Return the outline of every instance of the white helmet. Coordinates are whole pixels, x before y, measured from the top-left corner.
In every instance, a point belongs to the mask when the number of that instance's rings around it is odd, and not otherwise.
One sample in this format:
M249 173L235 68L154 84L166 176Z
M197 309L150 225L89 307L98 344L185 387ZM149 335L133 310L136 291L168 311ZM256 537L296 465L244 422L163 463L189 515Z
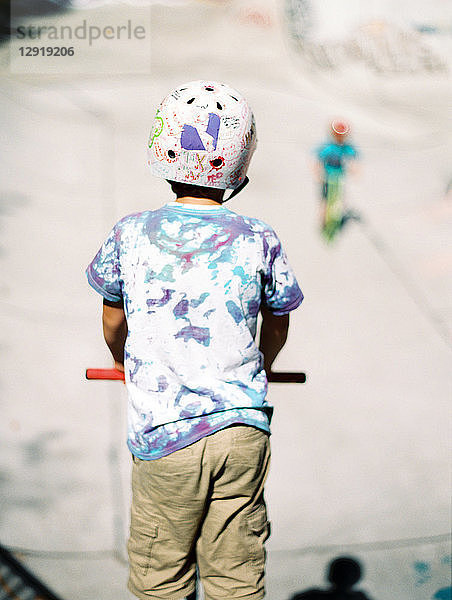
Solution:
M348 122L336 119L331 122L330 126L332 135L337 139L342 140L346 138L350 132L350 126Z
M148 149L148 162L154 175L170 180L201 186L239 191L247 182L246 174L251 158L256 146L256 131L253 113L245 98L232 88L224 84L210 81L195 81L180 86L163 100L158 108L149 140Z

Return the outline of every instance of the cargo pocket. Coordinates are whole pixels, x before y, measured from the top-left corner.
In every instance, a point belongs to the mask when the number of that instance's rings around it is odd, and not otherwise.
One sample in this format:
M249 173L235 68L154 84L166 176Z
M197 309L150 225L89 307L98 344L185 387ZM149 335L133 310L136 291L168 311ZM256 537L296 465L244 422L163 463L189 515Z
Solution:
M158 535L158 528L157 524L149 524L148 526L138 525L134 522L131 531L131 535L129 539L128 548L129 557L132 570L136 570L141 576L146 576L149 570L151 562L153 547Z
M266 554L264 545L270 534L270 524L268 520L265 505L259 505L247 516L246 525L248 531L249 541L249 559L252 565L258 570L260 570L264 568Z

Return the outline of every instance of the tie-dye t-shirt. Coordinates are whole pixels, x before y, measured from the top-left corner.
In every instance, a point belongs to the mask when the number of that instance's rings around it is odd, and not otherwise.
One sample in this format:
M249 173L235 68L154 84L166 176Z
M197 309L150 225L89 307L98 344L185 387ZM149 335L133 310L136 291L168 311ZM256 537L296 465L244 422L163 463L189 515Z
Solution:
M241 216L219 205L202 206L172 202L157 210L130 215L118 222L87 269L89 284L109 301L123 301L129 331L125 347L125 370L128 395L128 447L140 459L151 460L168 454L234 423L247 424L268 431L272 408L266 400L267 384L262 355L255 342L258 312L262 303L277 316L287 313L301 304L303 296L277 236L270 227L257 219Z

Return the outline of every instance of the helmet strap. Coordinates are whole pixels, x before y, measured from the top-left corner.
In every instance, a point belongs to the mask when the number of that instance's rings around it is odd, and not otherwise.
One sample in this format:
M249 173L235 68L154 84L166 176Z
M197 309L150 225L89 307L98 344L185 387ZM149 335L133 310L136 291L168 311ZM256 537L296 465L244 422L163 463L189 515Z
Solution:
M230 195L224 200L223 199L223 203L229 200L239 193L239 192L243 190L245 186L249 183L249 179L246 175L244 179L242 182L238 187L234 189Z

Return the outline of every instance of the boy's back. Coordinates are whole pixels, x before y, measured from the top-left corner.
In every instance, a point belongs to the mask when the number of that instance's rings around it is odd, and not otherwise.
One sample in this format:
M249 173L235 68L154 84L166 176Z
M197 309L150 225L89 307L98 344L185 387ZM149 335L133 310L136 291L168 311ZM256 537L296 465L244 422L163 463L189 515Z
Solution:
M267 308L277 315L280 308L285 312L299 305L303 297L290 268L278 238L272 229L257 219L240 216L222 206L199 206L172 202L161 208L125 217L114 228L88 269L89 282L111 301L123 300L128 326L128 335L125 351L125 368L132 409L129 413L129 448L137 456L144 458L163 456L225 426L229 421L246 423L268 430L268 416L272 410L265 397L267 384L261 354L255 342L257 318L262 298Z

